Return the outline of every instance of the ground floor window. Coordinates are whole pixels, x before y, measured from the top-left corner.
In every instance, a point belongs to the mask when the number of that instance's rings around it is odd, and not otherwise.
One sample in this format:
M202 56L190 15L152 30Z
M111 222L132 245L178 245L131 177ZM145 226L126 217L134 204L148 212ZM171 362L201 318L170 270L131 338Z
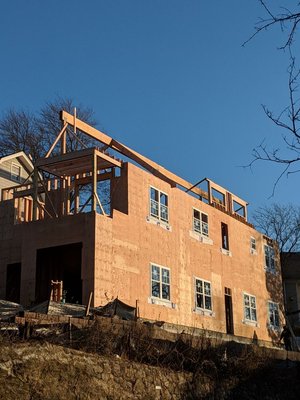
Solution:
M168 268L152 264L151 267L151 296L157 298L164 300L170 300L170 271Z

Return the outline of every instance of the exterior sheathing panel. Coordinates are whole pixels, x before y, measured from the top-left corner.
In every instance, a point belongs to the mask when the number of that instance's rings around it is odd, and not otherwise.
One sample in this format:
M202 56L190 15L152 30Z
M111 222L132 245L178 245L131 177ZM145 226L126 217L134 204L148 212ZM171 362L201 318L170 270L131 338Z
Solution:
M232 293L235 335L251 338L256 335L260 340L270 340L271 336L267 328L267 301L272 300L282 304L282 295L280 274L265 273L264 264L264 240L261 234L245 224L157 178L145 171L131 164L125 164L122 174L114 183L112 202L118 204L111 217L90 213L51 219L17 225L13 225L14 211L11 201L0 203L0 297L5 298L6 267L8 263L22 262L21 289L21 302L28 305L34 298L36 258L37 249L79 242L83 242L82 257L83 303L87 303L90 290L94 291L94 306L102 305L116 297L133 306L138 302L140 317L222 332L226 332L224 297L224 287L231 287ZM171 272L171 302L174 308L151 303L150 262L169 268ZM169 230L149 220L149 195L150 185L168 194L169 214ZM194 276L211 282L212 291L213 315L202 315L195 312ZM193 206L207 214L209 219L209 234L212 244L202 243L191 235ZM244 323L243 292L256 296L258 321L257 325L248 325ZM231 257L221 253L221 222L228 224ZM250 236L256 237L257 255L250 255Z
M0 241L0 298L5 298L6 269L8 264L21 262L21 303L25 305L31 304L35 299L36 254L38 249L64 245L75 243L82 242L82 254L81 267L83 294L83 302L87 302L90 291L94 291L94 280L95 226L95 214L91 213L46 220L20 224L21 225L13 225L14 213L11 200L0 203L0 221L5 219L6 224L0 226L0 233L3 240Z
M96 240L95 305L105 304L109 299L116 297L134 306L137 299L141 317L153 320L159 320L222 332L226 332L224 293L224 287L231 287L232 293L235 335L251 337L257 335L258 339L271 340L267 325L267 301L272 300L282 304L281 280L278 266L277 274L266 273L264 266L264 241L262 235L249 226L222 212L200 201L179 189L174 187L129 163L128 170L128 196L128 215L115 210L112 219L100 215L96 215ZM150 303L151 291L150 262L169 268L171 272L171 300L174 308ZM168 194L169 208L169 230L146 220L149 215L149 193L150 185ZM211 282L212 290L213 316L195 313L194 276ZM202 243L191 236L193 207L205 212L209 218L209 236L214 244ZM256 296L258 321L255 325L244 324L244 315L243 296L244 292ZM221 222L228 224L231 257L221 252ZM257 255L250 254L250 236L256 238ZM124 202L127 196L123 191ZM121 203L120 196L117 202Z

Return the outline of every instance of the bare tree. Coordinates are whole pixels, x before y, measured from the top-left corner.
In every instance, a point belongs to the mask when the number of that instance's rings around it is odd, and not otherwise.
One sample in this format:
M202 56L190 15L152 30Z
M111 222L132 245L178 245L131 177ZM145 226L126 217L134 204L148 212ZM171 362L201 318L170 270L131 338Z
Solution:
M97 124L94 115L93 109L80 105L76 106L73 99L71 98L67 98L57 97L55 100L47 102L43 108L42 106L38 119L38 128L45 138L45 142L48 149L55 139L58 133L61 129L62 123L60 119L60 111L63 110L73 114L76 107L76 114L78 118L86 122L90 125L94 126ZM99 143L96 144L91 138L77 130L76 134L71 128L67 128L67 151L73 151L81 149L85 147L91 147L91 145L99 145Z
M296 2L293 11L283 7L277 12L273 12L265 0L259 0L266 14L266 18L261 18L255 26L255 31L244 44L246 44L260 33L269 29L275 26L280 26L281 30L285 36L284 42L278 48L285 51L289 55L288 78L288 88L289 102L277 116L267 106L263 105L263 109L267 117L277 126L283 129L282 137L283 145L281 148L271 148L263 141L260 145L253 149L253 159L250 164L250 167L259 160L272 162L282 165L283 168L275 183L273 190L274 191L278 182L284 175L299 172L300 150L300 128L299 124L300 120L300 107L298 93L298 82L300 71L296 63L296 58L293 52L296 33L298 25L300 21L300 3Z
M0 121L0 156L20 151L30 154L34 161L38 158L44 156L61 129L60 111L63 109L68 112L74 113L74 99L57 97L55 100L47 102L41 109L39 113L35 114L22 110L17 110L11 109L4 113ZM95 142L79 131L74 134L73 130L68 128L67 143L67 150L71 151L95 145ZM95 126L96 122L94 118L94 113L92 109L79 105L77 108L77 117L91 125Z
M258 208L253 215L254 224L258 230L262 231L267 236L277 241L281 255L284 253L288 254L294 252L299 251L300 247L300 207L292 205L280 205L275 203L271 205Z
M0 121L0 155L3 156L12 153L23 151L34 159L38 158L44 151L44 146L45 144L43 134L39 129L36 117L32 114L23 110L19 111L11 109L5 113Z

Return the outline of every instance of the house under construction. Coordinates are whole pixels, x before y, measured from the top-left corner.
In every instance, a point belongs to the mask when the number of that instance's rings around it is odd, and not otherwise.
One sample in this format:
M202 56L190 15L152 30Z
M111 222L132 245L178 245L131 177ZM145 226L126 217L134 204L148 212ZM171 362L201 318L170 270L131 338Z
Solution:
M282 322L282 292L279 260L275 243L255 230L247 221L247 202L206 178L194 185L68 113L63 111L61 115L62 129L46 155L35 163L31 179L18 186L3 189L0 206L0 297L27 305L49 299L52 290L59 282L58 300L87 304L91 291L95 307L117 297L131 306L138 305L140 317L230 334L269 341L276 338ZM80 142L80 135L87 135L99 146L67 152L68 134Z

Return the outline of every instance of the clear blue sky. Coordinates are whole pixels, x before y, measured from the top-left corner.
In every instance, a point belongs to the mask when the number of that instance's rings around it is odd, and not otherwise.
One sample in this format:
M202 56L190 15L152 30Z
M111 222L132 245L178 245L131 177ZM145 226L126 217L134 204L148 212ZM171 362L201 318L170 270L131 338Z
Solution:
M280 143L280 129L273 126L263 113L261 103L266 104L278 112L287 104L287 57L275 48L283 41L279 31L271 31L262 34L244 48L240 45L252 34L254 22L264 13L257 0L206 1L202 0L91 0L83 2L78 0L24 1L11 0L1 3L0 24L0 114L11 107L36 111L46 101L59 96L75 98L75 103L93 107L100 129L193 183L207 176L250 203L250 211L269 202L296 203L300 196L299 173L281 180L273 198L268 199L280 170L275 164L257 163L252 171L239 167L251 162L251 150L265 138L268 143ZM277 0L271 0L274 5L283 4Z

